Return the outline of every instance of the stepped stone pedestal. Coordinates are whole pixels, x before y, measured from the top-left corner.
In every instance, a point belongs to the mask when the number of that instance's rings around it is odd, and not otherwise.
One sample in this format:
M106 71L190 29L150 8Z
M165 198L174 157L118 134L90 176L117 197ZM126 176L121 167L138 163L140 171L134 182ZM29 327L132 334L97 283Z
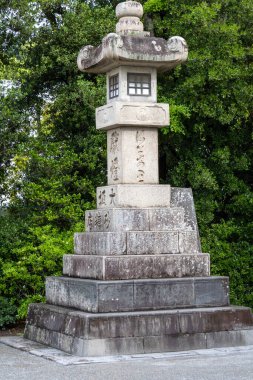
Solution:
M169 105L157 103L156 88L157 71L169 70L187 59L187 45L183 38L176 36L166 41L160 38L151 37L144 31L140 18L143 12L141 4L135 1L127 1L117 6L116 13L119 20L116 29L117 33L111 33L103 39L102 45L97 48L86 46L80 52L78 58L78 68L83 71L107 74L107 104L96 110L96 128L107 132L108 185L97 188L97 209L85 211L85 232L74 234L74 254L63 256L63 276L46 278L46 304L30 304L24 337L76 355L89 356L148 353L253 344L253 317L249 308L229 306L229 279L225 277L210 277L210 254L202 252L193 198L191 189L174 188L169 185L158 185L158 129L169 124Z

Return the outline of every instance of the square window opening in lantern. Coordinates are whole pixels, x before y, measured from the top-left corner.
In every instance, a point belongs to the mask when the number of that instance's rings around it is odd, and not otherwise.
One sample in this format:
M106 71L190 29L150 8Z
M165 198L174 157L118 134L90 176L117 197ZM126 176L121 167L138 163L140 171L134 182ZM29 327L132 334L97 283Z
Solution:
M119 96L119 75L117 74L115 75L110 77L109 80L109 98L111 99Z
M128 73L128 78L127 76L128 84L128 95L146 96L150 96L151 94L151 75L149 74L133 74Z

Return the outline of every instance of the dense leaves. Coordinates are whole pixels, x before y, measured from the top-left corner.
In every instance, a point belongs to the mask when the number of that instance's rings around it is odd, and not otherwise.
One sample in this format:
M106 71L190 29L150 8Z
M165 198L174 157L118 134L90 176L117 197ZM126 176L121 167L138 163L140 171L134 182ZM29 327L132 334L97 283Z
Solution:
M252 221L253 209L253 147L252 143L253 133L252 127L253 115L253 54L251 37L253 32L253 6L251 1L197 1L185 0L183 4L175 1L149 0L145 3L145 9L153 21L154 34L167 38L172 35L183 35L189 46L189 58L187 63L160 78L160 99L171 104L171 125L164 130L161 136L161 175L165 181L175 186L188 186L193 188L202 239L203 250L211 253L212 273L230 275L232 291L232 302L252 305L253 283L252 271L253 263L253 225Z
M2 8L2 23L8 23L7 29L2 29L1 42L6 48L5 58L2 59L1 130L1 191L0 195L2 206L0 218L1 231L0 266L1 275L0 294L18 306L18 316L23 319L29 302L43 300L45 275L61 274L63 253L72 253L73 232L83 230L84 210L94 207L95 191L96 187L105 183L106 174L105 169L106 152L105 147L105 135L96 132L94 122L95 108L105 102L105 78L82 74L77 70L76 61L77 52L83 44L99 44L104 35L113 30L114 18L112 9L107 7L92 9L82 2L74 1L11 2L12 7ZM19 14L20 22L17 30L9 13Z
M115 30L115 19L113 7L120 1L101 0L97 2L76 0L0 1L0 40L2 48L0 56L0 198L2 206L0 216L0 292L3 308L7 310L7 305L13 306L9 315L24 318L29 302L44 300L44 276L61 273L62 254L72 252L72 232L83 230L84 211L95 206L95 187L106 183L106 135L95 130L95 108L105 103L105 77L79 73L76 64L77 53L82 45L98 45L106 34ZM211 252L212 274L231 275L232 302L253 306L252 250L253 230L252 216L253 206L252 179L252 139L253 79L252 58L253 6L250 0L205 1L143 0L146 14L144 18L145 27L157 36L168 38L173 35L183 35L189 46L189 59L187 63L158 78L159 100L170 104L171 124L160 133L160 172L161 182L193 188L204 251Z
M16 321L16 315L17 309L15 305L11 304L9 299L0 296L0 328L12 324Z

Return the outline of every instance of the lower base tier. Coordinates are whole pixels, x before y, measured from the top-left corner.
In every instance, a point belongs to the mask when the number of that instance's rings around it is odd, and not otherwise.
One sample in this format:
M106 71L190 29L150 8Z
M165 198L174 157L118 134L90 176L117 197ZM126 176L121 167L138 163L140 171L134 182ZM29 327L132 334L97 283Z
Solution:
M98 356L128 354L135 354L156 352L177 351L218 347L253 345L253 317L250 309L243 307L225 307L207 308L136 312L100 313L93 314L47 304L30 304L24 337L31 340L56 348L74 355L83 356Z

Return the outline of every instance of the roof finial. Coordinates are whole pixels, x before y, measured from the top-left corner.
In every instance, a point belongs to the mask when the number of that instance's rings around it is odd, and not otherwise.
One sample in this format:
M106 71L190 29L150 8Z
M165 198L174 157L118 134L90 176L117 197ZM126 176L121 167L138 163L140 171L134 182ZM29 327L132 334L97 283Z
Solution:
M134 35L143 34L143 23L139 20L143 15L143 8L141 4L136 1L128 0L118 4L116 8L116 16L119 20L116 26L116 33L123 35Z

